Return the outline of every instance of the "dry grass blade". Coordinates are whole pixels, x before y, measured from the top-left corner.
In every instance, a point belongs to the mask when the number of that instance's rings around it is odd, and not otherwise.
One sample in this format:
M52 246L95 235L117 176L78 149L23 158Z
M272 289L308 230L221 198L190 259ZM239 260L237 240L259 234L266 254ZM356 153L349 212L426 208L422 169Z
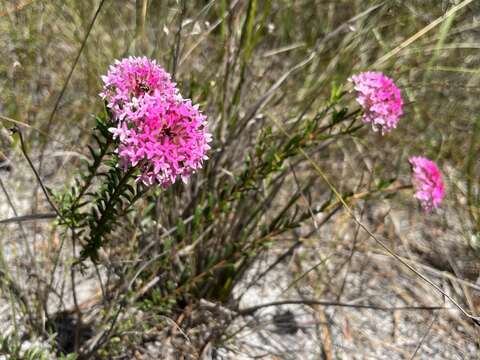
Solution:
M6 219L0 220L0 224L18 223L30 221L45 220L49 220L53 219L57 217L57 213L45 213L43 214L37 214L18 216Z
M64 95L71 78L80 58L81 55L86 45L88 39L95 23L106 0L101 0L93 17L87 29L87 31L68 74L64 82L60 92L57 98L53 108L49 116L46 127L46 132L49 132L55 115L57 111L61 101Z
M239 2L239 0L234 0L230 5L228 12L221 18L219 19L213 24L209 27L207 31L203 32L200 37L185 53L180 60L178 64L180 66L187 60L192 53L201 43L207 39L209 34L215 30L226 18L230 15L236 6Z
M436 313L433 317L428 327L418 344L415 350L409 360L413 360L416 356L417 354L424 342L430 332L432 328L432 327L437 320L438 316L438 313Z
M433 29L451 16L460 10L474 1L475 0L465 0L458 4L453 7L443 15L435 20L425 27L410 37L395 48L377 60L373 65L379 65L385 62L394 56Z
M249 308L239 309L237 313L240 315L251 315L263 308L291 304L316 305L329 306L368 309L386 311L390 311L403 310L407 311L412 310L425 310L432 311L446 309L444 306L410 306L390 307L386 307L373 305L369 305L346 303L329 301L325 301L309 299L303 299L299 300L288 300L272 302L250 307Z
M40 186L48 202L52 208L59 217L61 217L61 215L57 207L54 203L50 197L50 196L38 172L32 162L28 154L22 132L21 131L18 127L16 127L15 132L19 134L21 148L22 152L26 159L31 169L34 173L38 183Z

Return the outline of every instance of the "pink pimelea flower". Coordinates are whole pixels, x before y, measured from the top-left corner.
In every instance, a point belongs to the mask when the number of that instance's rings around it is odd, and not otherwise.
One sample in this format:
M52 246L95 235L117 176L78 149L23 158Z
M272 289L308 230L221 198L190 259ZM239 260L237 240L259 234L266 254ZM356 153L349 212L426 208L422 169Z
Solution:
M420 202L422 207L425 211L430 212L439 206L444 197L445 193L444 185L443 183L441 174L436 164L432 161L424 157L418 156L409 158L409 162L412 167L412 172L413 182L416 191L415 196Z
M357 102L361 105L364 111L363 122L371 125L374 131L380 130L383 135L396 127L400 117L403 113L403 102L400 91L390 78L387 77L380 72L364 72L351 77L357 97L356 98Z
M175 182L179 176L185 183L191 174L201 167L205 159L211 137L206 128L206 116L201 113L197 105L192 105L191 101L181 97L169 74L154 62L144 58L132 57L116 62L103 79L105 84L101 97L106 101L114 116L114 126L110 129L114 138L119 140L118 152L121 167L127 168L131 166L140 168L137 180L149 185L157 183L167 187Z

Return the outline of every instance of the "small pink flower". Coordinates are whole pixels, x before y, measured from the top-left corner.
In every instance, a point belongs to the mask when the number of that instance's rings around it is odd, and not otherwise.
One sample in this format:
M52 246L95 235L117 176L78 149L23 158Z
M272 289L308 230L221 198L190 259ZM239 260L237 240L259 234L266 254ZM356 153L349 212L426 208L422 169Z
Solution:
M363 122L371 125L374 131L380 130L383 135L396 127L400 118L403 113L403 102L400 91L390 78L387 77L380 72L364 72L351 77L357 97L356 100L360 104L364 111L363 118Z
M413 183L415 187L415 197L419 200L422 207L426 212L430 212L439 206L443 199L445 194L444 184L443 183L441 174L436 164L432 161L424 157L417 156L409 158L409 162L412 167L412 171Z

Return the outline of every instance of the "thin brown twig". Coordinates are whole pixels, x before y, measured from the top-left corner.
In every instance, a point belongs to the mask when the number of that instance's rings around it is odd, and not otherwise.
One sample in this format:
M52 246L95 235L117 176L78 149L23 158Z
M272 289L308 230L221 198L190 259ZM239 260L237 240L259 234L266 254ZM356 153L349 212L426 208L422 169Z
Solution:
M341 307L356 308L360 308L384 311L411 310L424 310L431 311L435 310L448 309L444 306L410 306L390 307L376 306L378 305L359 304L345 303L333 301L325 301L310 299L301 299L299 300L290 300L276 301L258 305L237 310L237 314L242 315L251 315L262 308L276 306L296 304L303 305L313 305L332 306Z

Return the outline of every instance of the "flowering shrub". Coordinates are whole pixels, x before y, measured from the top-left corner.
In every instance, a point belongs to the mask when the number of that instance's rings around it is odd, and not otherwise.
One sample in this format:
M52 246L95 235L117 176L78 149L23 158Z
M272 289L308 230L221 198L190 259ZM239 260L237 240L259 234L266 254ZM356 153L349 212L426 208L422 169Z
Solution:
M432 161L424 157L418 156L410 157L409 161L412 167L413 182L416 189L415 196L420 202L422 207L425 211L430 212L439 206L445 195L444 186L440 172L436 164Z
M389 224L401 224L402 237L420 237L422 217L404 218L413 210L435 211L446 194L439 170L411 152L412 141L401 136L421 128L425 155L441 145L441 152L449 155L461 130L439 135L441 142L428 140L451 116L437 116L445 97L469 98L442 83L454 79L455 72L434 72L413 67L424 54L402 47L401 74L388 72L398 52L385 52L384 42L391 43L421 27L424 19L411 23L412 7L396 15L403 8L385 1L377 6L359 1L355 8L345 2L328 1L329 23L317 27L309 9L319 4L315 1L287 2L280 1L144 2L99 2L96 13L85 2L65 1L60 10L55 2L38 2L23 9L7 5L8 17L0 17L2 39L7 40L0 70L2 87L0 144L8 150L19 144L33 173L25 176L16 151L0 153L4 215L13 217L1 220L4 238L0 282L0 305L11 304L10 323L22 315L21 322L0 326L0 344L3 331L28 326L34 334L14 333L9 343L33 342L38 335L47 340L52 353L72 353L75 358L199 358L215 352L221 357L249 356L237 327L272 312L260 311L265 296L251 304L251 296L290 269L278 301L266 305L297 303L294 316L303 316L303 306L334 298L351 299L364 290L351 285L377 284L386 260L365 265L363 256L375 242L397 255L390 264L407 290L413 283L399 265L409 248L395 245L398 237ZM460 116L459 128L471 130L458 150L468 149L468 179L461 187L471 201L466 203L473 218L454 217L447 226L430 218L427 226L439 226L433 237L412 244L417 262L435 259L446 238L478 219L478 168L475 155L480 137L480 121L467 125L467 116ZM401 120L406 109L406 89L400 87L407 79L416 114L430 114L437 126L427 126L431 118ZM427 309L440 313L431 294L422 299L419 285L415 316L427 319ZM313 352L285 346L286 353L274 345L271 352L280 357L306 357ZM414 43L421 47L437 41L438 33L433 30ZM398 212L397 195L406 189L410 207ZM465 7L450 28L472 19ZM0 345L0 353L19 358L25 354ZM384 70L363 72L375 58ZM11 143L5 130L14 123L19 126ZM437 65L454 64L443 49ZM334 31L325 35L326 29L345 29L345 22L355 27L355 32ZM332 349L331 357L352 357L343 349ZM477 251L478 234L464 243ZM470 106L445 107L445 112L466 111ZM371 36L371 28L381 29L382 42ZM16 189L26 189L28 194L8 199ZM455 268L456 276L470 279L470 275ZM13 186L19 174L27 186ZM251 358L270 351L266 344ZM181 331L169 331L173 320ZM372 307L368 300L353 306ZM349 77L351 92L343 91ZM3 154L11 167L5 172ZM457 36L446 37L454 46ZM438 18L438 8L428 17ZM448 158L453 167L458 156ZM430 93L439 92L437 103ZM158 61L142 56L151 53Z
M167 72L154 62L144 58L131 57L114 63L104 78L104 89L100 95L107 103L113 114L115 127L110 128L114 139L120 139L118 150L121 166L125 168L139 166L140 172L136 179L147 185L158 183L166 187L174 183L179 176L185 183L190 174L202 166L203 160L207 159L206 153L210 146L211 136L206 130L206 117L199 110L197 105L192 105L191 101L182 98Z
M361 105L364 111L363 122L371 125L374 131L380 131L383 135L388 132L397 127L399 119L403 113L403 102L400 91L391 79L379 72L364 72L351 77L357 97L356 98L357 102Z

